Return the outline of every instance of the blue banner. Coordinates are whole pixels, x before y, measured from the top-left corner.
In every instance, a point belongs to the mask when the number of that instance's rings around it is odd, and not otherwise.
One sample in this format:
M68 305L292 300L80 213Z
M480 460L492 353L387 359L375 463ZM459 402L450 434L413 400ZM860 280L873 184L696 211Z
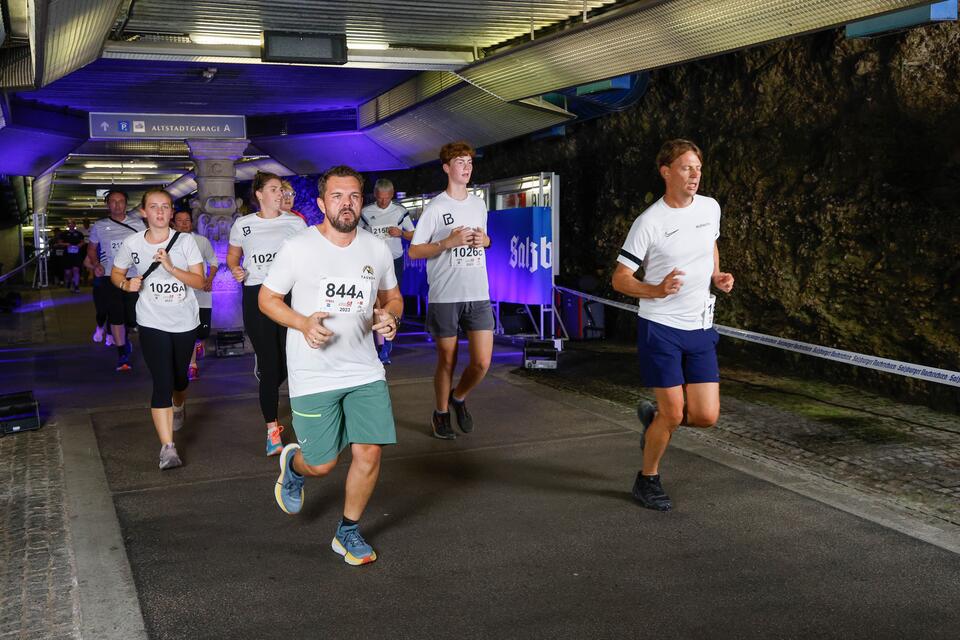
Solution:
M488 217L488 234L491 238L491 246L487 249L486 258L491 300L509 303L547 305L552 304L553 279L552 274L553 249L551 208L547 207L528 207L522 208L490 211Z
M552 304L552 290L553 286L552 269L553 253L551 208L547 207L529 207L489 211L487 232L491 239L491 245L486 252L486 263L490 287L490 300L520 304ZM400 291L405 295L426 297L428 293L426 260L411 260L404 250L404 273Z

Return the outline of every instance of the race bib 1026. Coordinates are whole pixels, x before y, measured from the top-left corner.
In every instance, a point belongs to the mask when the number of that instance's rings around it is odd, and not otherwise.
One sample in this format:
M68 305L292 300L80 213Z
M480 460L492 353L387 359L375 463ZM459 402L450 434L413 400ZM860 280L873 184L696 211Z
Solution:
M187 288L184 283L175 280L173 281L151 281L146 283L146 289L156 303L163 305L179 304L185 300Z
M247 266L248 270L253 270L261 274L266 274L275 257L277 252L265 252L263 253L254 253L249 255L245 266Z
M337 314L356 313L361 314L366 312L370 305L371 288L369 281L357 278L347 278L327 277L322 281L317 310L323 312Z
M478 268L484 266L485 262L485 251L483 247L461 246L450 248L451 258L451 266L455 268Z

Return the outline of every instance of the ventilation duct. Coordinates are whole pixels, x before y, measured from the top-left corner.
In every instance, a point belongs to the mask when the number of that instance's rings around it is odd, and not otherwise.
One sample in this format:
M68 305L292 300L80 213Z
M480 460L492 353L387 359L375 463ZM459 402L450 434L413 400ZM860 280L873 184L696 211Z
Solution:
M834 27L873 16L931 3L915 0L862 0L855 2L840 0L672 0L648 3L607 16L564 32L525 44L474 64L459 72L460 77L506 101L513 101L640 70L647 70L712 56L787 37Z

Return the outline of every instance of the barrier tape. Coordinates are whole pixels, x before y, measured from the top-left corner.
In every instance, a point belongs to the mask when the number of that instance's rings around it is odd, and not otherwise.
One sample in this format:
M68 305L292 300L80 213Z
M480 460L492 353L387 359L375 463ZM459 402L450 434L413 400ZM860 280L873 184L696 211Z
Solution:
M722 335L852 365L952 386L960 387L960 372L914 364L827 347L720 325L713 326ZM631 312L637 314L638 306L609 300L556 285L555 289L592 301Z

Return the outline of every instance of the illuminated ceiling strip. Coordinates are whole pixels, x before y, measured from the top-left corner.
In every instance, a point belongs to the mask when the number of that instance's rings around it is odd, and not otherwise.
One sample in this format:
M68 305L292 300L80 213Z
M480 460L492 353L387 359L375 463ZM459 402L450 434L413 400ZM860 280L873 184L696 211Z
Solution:
M104 44L102 58L216 63L271 64L289 64L260 61L260 46L183 44L179 43L140 41L127 42L109 41ZM375 50L348 50L348 62L344 65L324 65L296 64L291 66L331 66L339 68L362 68L425 71L458 69L475 61L472 53L460 51L399 49Z

